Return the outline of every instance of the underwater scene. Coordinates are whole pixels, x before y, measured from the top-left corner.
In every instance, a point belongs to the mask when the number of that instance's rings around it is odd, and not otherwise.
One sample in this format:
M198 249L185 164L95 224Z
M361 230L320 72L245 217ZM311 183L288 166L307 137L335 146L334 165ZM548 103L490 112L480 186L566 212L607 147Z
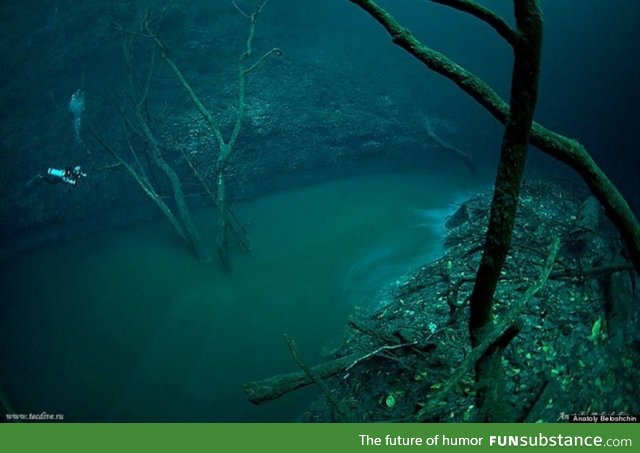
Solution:
M640 416L640 141L636 132L640 119L639 5L625 0L324 0L177 0L85 1L4 1L0 7L0 260L0 422L563 422L593 414Z

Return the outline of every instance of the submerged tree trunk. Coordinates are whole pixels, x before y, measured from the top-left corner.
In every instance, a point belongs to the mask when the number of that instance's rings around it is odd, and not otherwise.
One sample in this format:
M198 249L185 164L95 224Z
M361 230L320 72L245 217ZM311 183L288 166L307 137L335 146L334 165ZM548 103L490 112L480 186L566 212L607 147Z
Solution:
M183 226L178 220L169 206L164 201L157 192L147 176L141 169L137 169L128 163L110 146L100 137L91 124L88 125L89 130L97 142L102 147L115 158L118 162L132 177L138 184L149 198L155 203L172 226L176 234L185 242L189 242L187 235ZM131 151L136 156L135 151Z
M516 20L519 33L514 44L514 60L511 91L511 110L506 122L484 250L470 301L470 317L469 328L472 347L478 346L483 340L488 328L492 325L491 318L495 290L510 247L519 197L522 176L524 171L530 132L537 99L539 69L543 27L542 16L537 0L514 0ZM477 404L486 421L511 421L500 394L504 376L501 363L501 347L496 347L483 356L476 364L476 380L479 384Z
M173 196L176 206L179 219L187 239L194 251L196 255L201 261L206 262L210 260L210 255L203 245L201 237L198 230L193 221L190 210L187 204L179 177L175 171L165 160L162 156L159 143L146 121L139 108L136 108L135 113L140 127L149 144L149 152L155 165L163 172L169 181L173 192Z
M173 169L161 156L155 159L156 165L162 170L167 177L172 188L174 199L179 217L187 237L189 243L200 261L207 262L212 258L203 245L200 234L192 218L190 210L187 204L179 177Z

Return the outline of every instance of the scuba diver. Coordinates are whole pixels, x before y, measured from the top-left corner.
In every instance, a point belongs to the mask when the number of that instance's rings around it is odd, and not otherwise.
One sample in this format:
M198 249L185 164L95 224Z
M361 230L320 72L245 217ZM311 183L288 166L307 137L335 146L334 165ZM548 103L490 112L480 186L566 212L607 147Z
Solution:
M25 186L28 187L36 181L44 179L51 184L61 182L76 187L80 178L88 176L83 172L81 166L76 166L74 167L68 167L64 169L48 168L46 175L38 174L33 177L27 182Z
M82 171L81 166L77 165L75 166L62 169L52 168L48 168L46 174L38 174L33 177L25 184L27 188L36 181L45 180L50 183L64 183L75 187L80 179L88 175ZM73 117L73 126L75 134L75 138L77 143L82 145L86 148L80 136L82 123L82 115L85 109L85 96L83 90L79 89L72 94L68 107L69 111ZM88 149L87 152L91 154Z
M74 187L76 187L80 178L86 177L88 175L83 172L81 166L77 166L73 167L68 167L64 169L48 168L46 175L38 174L33 177L25 184L25 188L30 187L35 181L46 180L49 184L61 183L68 184Z
M79 179L87 176L87 174L82 172L82 170L79 164L74 167L68 167L63 170L59 170L56 168L49 168L47 171L47 180L53 183L62 181L67 184L71 184L73 186L77 186Z
M68 167L64 170L60 169L50 168L47 170L47 174L46 178L50 183L54 183L61 182L75 186L76 186L80 178L88 176L83 172L80 166L76 166L74 167Z

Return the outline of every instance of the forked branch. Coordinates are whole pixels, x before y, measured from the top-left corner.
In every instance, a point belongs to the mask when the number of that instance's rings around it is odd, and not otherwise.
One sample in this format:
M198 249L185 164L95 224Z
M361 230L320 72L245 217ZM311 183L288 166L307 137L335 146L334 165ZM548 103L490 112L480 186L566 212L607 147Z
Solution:
M591 157L587 151L579 142L552 131L534 122L531 130L530 143L549 155L566 164L577 172L605 210L607 216L619 231L626 246L636 271L640 272L640 223L624 198L613 183ZM433 71L446 77L474 99L501 123L505 125L511 106L505 101L484 81L446 56L430 48L415 38L411 32L400 25L398 21L385 10L370 0L350 0L368 13L385 28L392 38L394 43L412 55Z

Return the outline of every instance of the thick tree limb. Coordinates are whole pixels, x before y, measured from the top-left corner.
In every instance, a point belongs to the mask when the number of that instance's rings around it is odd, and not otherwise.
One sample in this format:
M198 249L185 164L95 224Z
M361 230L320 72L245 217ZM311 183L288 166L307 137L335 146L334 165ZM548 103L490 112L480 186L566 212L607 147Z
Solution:
M490 319L494 293L510 247L518 203L522 176L524 172L529 136L537 99L539 66L542 40L542 17L536 0L514 0L518 27L525 39L521 39L516 46L511 89L511 110L506 122L491 207L485 247L471 297L470 306L471 311L469 328L473 347L483 340L478 335Z
M251 382L242 386L249 400L253 404L258 405L275 400L297 389L313 384L313 381L305 372L300 371L279 375L258 381ZM319 379L326 379L344 371L350 364L359 359L362 354L358 353L354 353L310 368Z
M604 208L607 216L619 231L637 271L640 272L640 224L625 199L580 143L548 129L534 122L531 129L530 143L546 153L573 168L580 176ZM476 75L457 64L449 58L423 44L413 36L411 32L403 27L387 12L371 0L349 0L362 8L384 27L391 36L394 43L415 57L433 71L449 79L479 103L501 123L505 124L511 107L492 88Z
M515 44L511 88L511 108L505 126L486 236L485 246L470 299L469 333L472 346L476 348L483 340L487 327L492 325L492 311L495 291L511 245L523 174L525 167L530 132L537 101L538 85L543 28L542 13L536 0L514 0L515 13L518 30L521 36ZM504 384L504 372L502 364L502 346L489 349L475 364L477 388L476 402L482 421L505 422L514 420L501 394L501 389Z
M314 379L310 378L307 372L294 372L286 374L278 375L258 381L252 382L242 385L248 399L252 404L259 405L275 400L291 392L314 383ZM386 345L375 348L368 352L356 352L321 364L310 368L311 372L317 379L324 380L342 372L346 372L345 379L349 374L350 369L375 356L381 356L383 352L403 348L410 348L416 343L405 343L400 344ZM377 338L382 338L374 333L368 333Z

